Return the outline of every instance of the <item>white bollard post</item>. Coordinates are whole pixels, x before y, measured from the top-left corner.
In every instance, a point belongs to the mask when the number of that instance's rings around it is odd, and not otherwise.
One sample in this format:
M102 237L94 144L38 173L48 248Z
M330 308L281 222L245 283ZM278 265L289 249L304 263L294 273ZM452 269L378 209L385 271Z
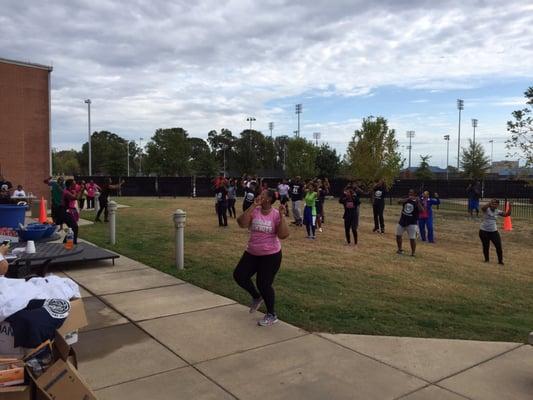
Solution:
M109 232L110 242L112 245L116 244L116 219L117 203L114 201L109 201L108 205L109 221Z
M99 211L99 200L100 192L96 191L94 197L94 209L96 213Z
M177 209L173 216L176 232L176 265L179 270L184 269L184 231L186 220L186 212L180 209Z

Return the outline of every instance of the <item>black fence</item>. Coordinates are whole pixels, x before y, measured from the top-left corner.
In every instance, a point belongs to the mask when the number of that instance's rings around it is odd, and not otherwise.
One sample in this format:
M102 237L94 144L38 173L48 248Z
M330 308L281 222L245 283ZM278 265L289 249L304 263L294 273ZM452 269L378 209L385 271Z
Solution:
M137 196L170 197L186 196L205 197L213 196L213 182L211 178L201 177L122 177L116 176L111 178L114 183L124 180L125 182L118 194L120 196ZM466 187L472 182L468 180L431 180L425 181L409 179L395 181L387 194L391 203L396 199L406 196L410 188L420 192L427 190L432 194L438 193L442 203L441 208L460 211L466 210L468 202L466 194ZM487 180L481 182L482 202L487 199L494 198L511 201L514 206L513 215L521 217L533 218L533 186L527 182L515 180L504 181L498 180ZM345 179L331 179L330 183L332 196L339 196L349 181ZM98 184L103 184L105 177L97 177L75 176L76 181L84 180L88 183L91 179ZM270 187L276 187L279 182L279 178L264 178ZM242 190L239 185L238 195L242 195Z

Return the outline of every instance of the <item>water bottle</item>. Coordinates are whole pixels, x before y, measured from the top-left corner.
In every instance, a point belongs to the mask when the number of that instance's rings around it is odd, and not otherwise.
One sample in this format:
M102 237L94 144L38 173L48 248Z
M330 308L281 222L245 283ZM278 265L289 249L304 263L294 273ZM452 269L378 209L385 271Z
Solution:
M69 228L69 229L66 236L66 241L64 245L65 249L69 250L73 248L74 244L74 234L71 228Z

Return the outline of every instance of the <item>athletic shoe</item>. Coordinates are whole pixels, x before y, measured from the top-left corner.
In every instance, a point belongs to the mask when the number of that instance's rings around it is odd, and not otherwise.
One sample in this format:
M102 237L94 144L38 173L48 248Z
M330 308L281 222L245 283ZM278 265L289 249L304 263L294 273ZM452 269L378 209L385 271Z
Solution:
M498 264L504 266L505 265L504 262L498 262Z
M311 236L311 239L314 240L317 238L315 236Z
M349 242L345 242L344 246L345 244L345 246L349 246L352 244Z
M312 236L308 236L305 238L309 239L312 239Z
M402 255L403 254L403 250L401 249L399 249L399 251L398 249L396 253Z
M374 228L372 232L375 232L379 231L379 228Z
M271 314L267 313L262 319L258 321L258 325L261 326L271 326L277 322L278 322L278 319L276 315Z
M93 221L95 222L103 222L98 218Z
M261 298L257 299L252 299L252 302L250 306L249 313L253 313L257 311L263 302L263 299Z
M324 229L320 228L317 230L321 233L324 231L322 230Z
M382 234L385 234L385 231L383 230L382 229L380 233Z

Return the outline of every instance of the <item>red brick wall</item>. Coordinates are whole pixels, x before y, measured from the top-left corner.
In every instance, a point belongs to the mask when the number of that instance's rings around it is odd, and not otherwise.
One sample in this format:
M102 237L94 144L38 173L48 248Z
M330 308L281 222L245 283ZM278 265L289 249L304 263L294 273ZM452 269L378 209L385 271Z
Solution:
M26 192L31 192L38 196L44 195L48 199L50 189L42 182L50 173L50 144L49 125L49 70L7 63L0 60L0 171L6 180L11 181L14 187L19 184L23 185Z

